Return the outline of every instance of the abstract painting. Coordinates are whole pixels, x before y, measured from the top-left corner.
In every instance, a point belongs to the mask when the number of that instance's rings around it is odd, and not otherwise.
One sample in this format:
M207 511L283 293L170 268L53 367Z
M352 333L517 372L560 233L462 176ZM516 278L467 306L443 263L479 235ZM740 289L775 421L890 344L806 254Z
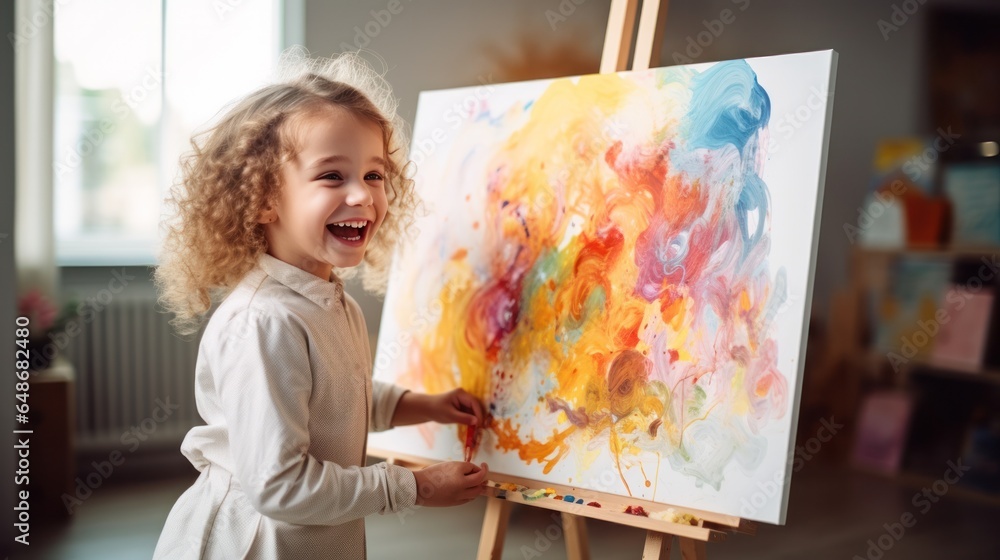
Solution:
M836 54L821 52L427 92L420 96L412 146L416 185L426 210L394 261L375 357L375 377L432 394L461 386L483 400L491 416L475 456L496 472L776 523L784 522L815 258ZM441 460L461 460L463 443L459 427L427 424L372 435L370 447Z

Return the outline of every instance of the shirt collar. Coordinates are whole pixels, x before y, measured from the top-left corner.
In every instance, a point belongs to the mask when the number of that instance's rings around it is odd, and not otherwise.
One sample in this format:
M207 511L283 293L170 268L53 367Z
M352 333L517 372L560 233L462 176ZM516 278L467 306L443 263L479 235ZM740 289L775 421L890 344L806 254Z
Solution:
M285 262L265 252L260 255L258 265L267 275L325 309L343 300L343 281L332 271L330 281L324 281L318 277L295 266Z

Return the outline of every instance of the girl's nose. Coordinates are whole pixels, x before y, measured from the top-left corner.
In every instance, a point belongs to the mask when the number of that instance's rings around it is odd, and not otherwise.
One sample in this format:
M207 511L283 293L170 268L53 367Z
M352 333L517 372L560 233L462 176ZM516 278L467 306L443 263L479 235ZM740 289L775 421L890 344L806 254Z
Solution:
M346 201L349 205L356 206L367 206L373 204L373 198L370 192L369 187L364 181L358 180L351 180L348 185L348 191Z

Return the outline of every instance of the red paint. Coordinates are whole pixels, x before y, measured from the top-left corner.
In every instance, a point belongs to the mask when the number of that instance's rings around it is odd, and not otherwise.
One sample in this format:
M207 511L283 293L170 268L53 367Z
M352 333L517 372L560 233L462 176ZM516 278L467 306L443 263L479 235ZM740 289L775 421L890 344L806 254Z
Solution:
M491 281L479 289L470 302L468 319L466 327L466 337L471 347L483 349L489 361L495 362L503 340L516 326L519 314L519 303L520 283L504 278L498 278Z
M603 507L601 505L601 504L595 501L593 501L586 504L588 506L599 508Z
M670 323L677 316L684 311L684 299L681 293L672 285L666 285L659 297L661 315L665 323Z
M575 320L581 320L586 301L599 285L604 290L606 305L610 305L613 295L607 272L608 267L617 260L624 247L624 237L621 231L614 227L606 227L598 231L596 236L581 234L580 239L581 246L573 267L573 279L566 289L570 295L570 313Z
M624 347L629 348L633 348L639 343L639 331L640 323L636 322L631 328L624 328L618 332L618 342Z
M631 506L631 505L626 508L625 513L638 516L648 517L648 512L646 512L642 506Z
M603 228L595 238L589 238L585 235L580 236L582 245L574 266L574 273L579 274L582 267L591 264L601 267L602 273L607 263L615 260L622 249L624 244L624 237L621 231L615 227Z
M621 153L623 145L621 140L615 142L611 145L605 153L605 162L612 168L616 168L617 160Z

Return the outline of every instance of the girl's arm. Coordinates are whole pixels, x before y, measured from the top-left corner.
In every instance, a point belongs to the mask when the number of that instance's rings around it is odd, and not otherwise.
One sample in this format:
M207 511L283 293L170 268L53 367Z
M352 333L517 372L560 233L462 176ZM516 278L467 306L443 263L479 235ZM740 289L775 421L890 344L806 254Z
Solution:
M468 425L481 425L483 417L483 411L480 401L460 387L445 393L430 395L408 391L398 400L391 422L391 426L401 426L415 424L430 421L441 423L454 423Z
M261 312L248 312L235 317L219 338L219 359L214 368L222 409L228 426L234 474L253 507L264 516L290 523L308 525L335 525L375 513L396 512L414 506L416 499L415 477L407 468L382 463L368 467L352 466L344 467L330 461L322 461L310 455L309 407L312 384L306 333L290 313L282 309L268 309Z
M417 424L430 421L441 423L454 423L468 425L481 425L484 415L480 401L460 388L449 392L437 395L428 395L409 391L391 383L374 380L372 384L373 390L373 404L370 419L371 431L383 431L393 427ZM366 352L371 355L369 338L365 336L364 343Z

